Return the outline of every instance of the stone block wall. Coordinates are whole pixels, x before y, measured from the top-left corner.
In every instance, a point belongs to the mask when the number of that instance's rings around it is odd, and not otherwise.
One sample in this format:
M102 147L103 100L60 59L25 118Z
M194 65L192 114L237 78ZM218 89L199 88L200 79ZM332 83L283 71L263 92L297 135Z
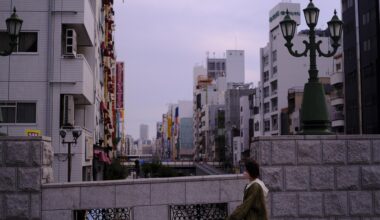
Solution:
M298 136L264 137L256 139L251 148L251 154L261 165L261 175L263 180L270 189L269 208L272 220L299 219L331 219L335 220L346 219L373 219L380 219L380 135L367 135L365 136Z
M41 183L48 183L53 181L52 166L52 160L53 154L50 139L43 137L0 137L0 220L11 219L41 219Z

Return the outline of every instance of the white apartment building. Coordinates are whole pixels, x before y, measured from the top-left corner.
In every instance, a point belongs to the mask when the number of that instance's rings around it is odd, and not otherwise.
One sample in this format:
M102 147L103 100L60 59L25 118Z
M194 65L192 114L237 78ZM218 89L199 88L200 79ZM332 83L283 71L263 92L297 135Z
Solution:
M287 100L288 90L293 87L302 86L308 81L309 57L296 58L289 54L288 50L284 45L286 42L282 35L279 24L283 19L287 10L293 20L300 24L301 18L300 4L296 3L291 3L281 2L270 11L269 18L269 41L265 47L260 49L261 65L261 82L260 87L261 93L260 114L259 119L255 121L255 125L258 124L260 132L255 132L255 136L270 135L281 135L281 110L287 107ZM332 58L317 57L317 63L319 71L319 76L327 76L332 70ZM296 35L292 41L294 50L303 51L305 46L303 43L304 39L308 41L308 35L306 31L301 31ZM323 35L324 31L317 31L318 34L317 39L322 41L321 48L323 51L327 51L329 47L329 38Z
M89 0L62 1L58 0L37 0L26 2L22 1L2 0L0 4L0 13L2 20L10 16L13 7L17 7L17 13L24 21L22 26L19 47L13 54L7 57L0 57L0 102L3 104L1 110L7 111L6 120L0 123L0 132L10 136L24 136L27 129L38 130L42 135L51 137L54 150L54 182L63 182L67 180L67 144L61 144L60 129L65 121L72 124L82 133L77 142L72 148L72 162L71 181L87 181L92 179L92 171L93 143L98 142L101 135L99 109L102 91L101 83L103 76L101 67L100 46L102 38L102 25L105 16L101 14L101 1ZM6 30L5 22L0 22L0 30ZM65 140L70 141L70 133Z
M209 118L212 117L216 117L217 106L225 104L225 93L227 89L227 85L230 83L244 83L245 69L245 58L243 50L227 50L225 58L213 58L207 57L206 63L208 64L206 68L198 66L194 67L194 96L193 121L194 145L196 149L197 157L211 157L215 158L215 142L212 135L215 131L209 129L216 129L215 126L205 126L210 121L215 121L215 118Z

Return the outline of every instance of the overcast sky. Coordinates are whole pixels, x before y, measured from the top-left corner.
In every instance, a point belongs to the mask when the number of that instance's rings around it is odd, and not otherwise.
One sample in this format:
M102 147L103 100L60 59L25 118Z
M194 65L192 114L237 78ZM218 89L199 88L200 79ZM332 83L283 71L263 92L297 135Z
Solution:
M154 138L156 130L155 123L160 120L169 103L175 103L179 100L192 100L193 68L194 64L205 64L207 50L211 55L215 52L216 57L222 57L226 49L240 49L245 50L245 82L254 82L255 87L259 79L260 62L259 55L259 49L265 46L268 41L269 23L269 10L282 0L123 0L115 0L116 36L116 44L117 60L125 62L125 99L126 132L135 138L139 138L139 127L140 123L149 124L149 136ZM314 4L321 9L318 28L327 28L326 22L332 18L334 8L341 12L340 0L313 0ZM293 0L292 2L301 3L301 9L306 7L310 0ZM305 28L305 22L302 16L301 28Z

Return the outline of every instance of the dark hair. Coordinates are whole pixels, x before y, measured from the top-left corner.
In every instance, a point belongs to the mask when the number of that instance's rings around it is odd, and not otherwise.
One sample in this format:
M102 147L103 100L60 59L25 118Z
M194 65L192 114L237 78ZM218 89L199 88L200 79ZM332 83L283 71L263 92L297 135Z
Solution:
M260 175L260 171L259 164L254 160L249 159L245 162L245 166L246 170L251 177L254 178L258 178Z

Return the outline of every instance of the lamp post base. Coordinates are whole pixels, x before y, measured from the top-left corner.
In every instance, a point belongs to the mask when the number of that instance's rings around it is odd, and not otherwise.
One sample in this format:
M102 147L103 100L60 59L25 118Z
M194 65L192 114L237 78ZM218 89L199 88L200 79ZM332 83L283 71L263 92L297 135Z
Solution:
M323 85L319 81L315 82L309 82L305 84L301 112L301 126L302 128L299 134L306 135L326 135L333 134L331 131L331 126L328 113L327 108L324 89Z

